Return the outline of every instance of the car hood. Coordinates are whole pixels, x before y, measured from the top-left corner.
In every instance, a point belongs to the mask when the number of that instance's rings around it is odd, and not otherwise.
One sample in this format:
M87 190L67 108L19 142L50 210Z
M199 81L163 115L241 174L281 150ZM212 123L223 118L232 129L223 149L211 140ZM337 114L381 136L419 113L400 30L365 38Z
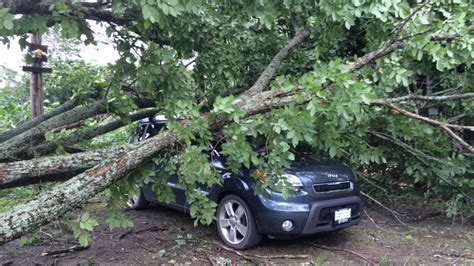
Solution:
M291 168L287 170L288 173L293 174L299 177L305 186L310 186L314 184L323 183L327 183L344 181L353 180L353 172L351 168L338 161L320 157L314 156L309 157L303 157L299 158L291 164Z

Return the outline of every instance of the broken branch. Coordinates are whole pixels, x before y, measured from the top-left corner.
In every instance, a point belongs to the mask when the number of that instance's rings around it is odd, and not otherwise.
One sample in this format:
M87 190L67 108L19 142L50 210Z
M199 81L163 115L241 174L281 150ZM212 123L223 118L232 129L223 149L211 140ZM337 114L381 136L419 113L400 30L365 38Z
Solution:
M277 70L283 61L293 49L300 45L307 36L309 36L310 31L306 28L302 31L297 33L273 58L269 64L261 74L257 80L252 87L245 92L245 96L249 97L253 96L264 89L275 75Z
M71 155L51 157L46 157L29 160L6 163L0 163L0 190L19 186L51 181L64 180L71 177L71 173L76 174L80 173L96 165L104 160L110 158L121 148L116 146L102 150L79 153Z
M377 265L375 262L360 254L350 250L336 247L331 247L323 245L320 245L306 241L303 241L303 243L317 248L332 251L341 251L349 253L358 257L362 259L370 264Z
M79 102L78 98L74 98L67 101L63 104L57 108L47 113L27 121L14 128L0 133L0 143L10 139L17 135L26 131L55 116L63 113L77 106Z
M309 255L262 255L247 253L242 252L238 251L226 246L219 244L219 247L225 250L233 253L246 259L251 260L253 259L251 258L256 258L268 260L273 259L305 259L309 258Z
M89 245L85 246L73 246L65 249L61 249L48 251L44 251L41 255L42 256L48 256L62 254L68 253L75 252L87 249L91 246Z
M470 153L474 153L474 148L451 130L452 127L459 130L463 130L465 129L469 130L474 131L474 126L465 126L452 124L448 124L423 116L405 110L383 100L379 99L380 100L373 100L369 103L372 105L377 105L382 106L396 113L399 113L408 117L416 119L432 125L437 127L441 129L451 137L455 142L459 144Z
M46 155L52 152L57 148L58 144L65 143L63 144L71 145L76 144L83 141L91 139L100 135L102 135L117 129L126 125L128 121L119 119L109 123L95 127L76 132L70 135L56 141L47 141L37 146L34 146L29 149L34 154ZM136 121L144 118L149 117L159 112L159 109L153 109L149 110L146 110L129 115L129 121Z
M467 93L463 94L450 95L442 96L433 96L417 95L413 95L415 94L395 98L391 98L383 99L383 101L390 103L396 103L405 101L409 100L413 100L434 101L448 101L464 99L470 98L474 98L474 93Z

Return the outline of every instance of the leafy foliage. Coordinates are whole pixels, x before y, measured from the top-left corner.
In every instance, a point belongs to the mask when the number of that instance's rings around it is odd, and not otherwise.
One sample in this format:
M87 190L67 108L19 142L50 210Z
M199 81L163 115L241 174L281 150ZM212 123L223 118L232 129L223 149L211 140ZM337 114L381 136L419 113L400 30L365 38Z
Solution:
M78 60L71 61L69 60L53 59L47 66L55 70L53 73L44 76L44 88L45 97L49 102L62 104L73 97L81 97L87 99L84 95L98 95L100 91L107 87L110 82L110 75L107 68L95 65Z
M108 97L118 103L116 113L127 114L137 107L130 98L137 95L153 99L167 117L181 117L187 122L170 121L167 128L179 134L181 142L175 150L156 159L161 169L153 189L167 202L173 198L164 185L168 174L178 172L180 185L186 187L192 215L202 222L210 223L215 205L194 188L220 182L209 162L209 144L222 143L222 153L228 157L228 164L234 171L241 166L258 169L254 174L261 188L277 182L281 173L295 158L295 150L302 149L340 159L384 186L395 185L407 191L418 193L429 199L444 200L449 215L457 215L463 207L472 208L474 162L438 128L371 104L373 99L387 99L413 95L439 95L460 94L474 91L472 64L474 56L474 39L469 28L474 8L470 1L434 2L356 0L350 1L232 1L162 1L116 0L109 6L100 7L100 11L109 12L107 34L114 39L121 57L113 68L114 78ZM245 118L239 105L240 96L230 94L237 89L248 89L283 44L304 27L311 31L311 37L285 61L269 89L285 92L297 90L293 105ZM398 104L413 113L461 125L472 125L474 121L472 97L453 101L421 101L410 98ZM73 2L55 2L49 8L54 25L65 37L82 39L85 43L93 42L91 26L84 18L87 14ZM45 31L48 21L45 16L29 15L15 18L4 7L0 11L0 36L23 35L30 31ZM58 77L51 81L51 88L67 87L72 89L50 97L61 97L104 86L109 79L102 72L80 63L80 69L73 69L72 80L82 80L77 90ZM347 63L396 40L403 40L403 47L355 72L349 71ZM154 172L145 167L111 190L115 207ZM206 122L208 117L222 117L232 121L219 136L212 136ZM264 136L263 149L256 149L249 141L248 136ZM469 129L457 133L472 145L474 139ZM174 159L176 152L182 152L177 169ZM456 37L436 38L441 34L456 34ZM81 79L98 73L99 78ZM210 111L207 118L202 116L203 111ZM113 226L125 225L113 220Z
M83 246L87 246L90 240L91 236L91 232L93 231L94 227L98 226L98 224L97 220L91 217L89 212L84 212L86 213L81 214L78 218L73 221L72 226L74 237L78 239L80 244Z

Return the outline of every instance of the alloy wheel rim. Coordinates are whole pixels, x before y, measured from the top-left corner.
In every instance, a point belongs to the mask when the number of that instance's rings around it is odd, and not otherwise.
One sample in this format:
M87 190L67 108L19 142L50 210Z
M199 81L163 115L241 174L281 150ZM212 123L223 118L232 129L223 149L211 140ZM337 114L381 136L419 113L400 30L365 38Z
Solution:
M243 206L238 202L233 200L229 200L224 203L224 207L220 209L219 216L219 227L221 232L223 236L229 243L234 244L238 244L242 242L246 236L248 232L248 226L249 224L248 219L248 215Z

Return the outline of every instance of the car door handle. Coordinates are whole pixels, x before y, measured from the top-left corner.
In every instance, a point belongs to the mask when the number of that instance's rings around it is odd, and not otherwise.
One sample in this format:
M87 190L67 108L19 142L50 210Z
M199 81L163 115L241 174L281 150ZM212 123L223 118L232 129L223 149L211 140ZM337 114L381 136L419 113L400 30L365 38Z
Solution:
M228 172L227 172L223 174L222 175L222 176L224 179L229 178L233 175L232 174Z

